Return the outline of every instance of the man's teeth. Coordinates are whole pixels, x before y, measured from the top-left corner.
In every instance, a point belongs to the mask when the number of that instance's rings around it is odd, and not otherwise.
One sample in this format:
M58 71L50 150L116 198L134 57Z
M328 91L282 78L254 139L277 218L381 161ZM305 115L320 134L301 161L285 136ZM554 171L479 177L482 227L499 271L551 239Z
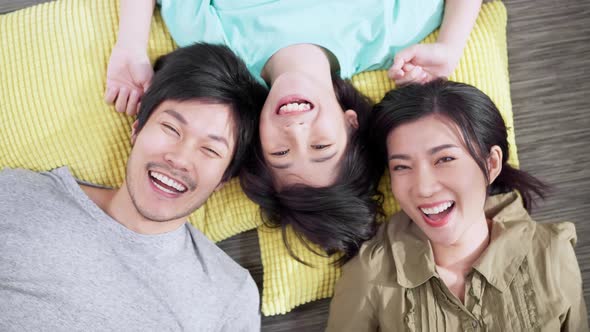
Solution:
M152 171L151 176L157 179L167 185L175 189L180 192L184 192L186 189L186 187L180 183L170 178L163 174L156 172ZM160 189L166 192L172 193L174 193L169 190L162 187L155 183L156 186Z
M308 103L305 102L301 103L289 103L281 106L279 110L282 112L290 112L307 111L311 109L311 105Z
M446 210L453 205L453 202L449 201L436 206L431 208L420 208L422 212L428 215L437 214L442 212Z
M154 185L161 190L167 193L171 194L175 194L177 193L170 190L163 187L157 183L155 182L153 182Z

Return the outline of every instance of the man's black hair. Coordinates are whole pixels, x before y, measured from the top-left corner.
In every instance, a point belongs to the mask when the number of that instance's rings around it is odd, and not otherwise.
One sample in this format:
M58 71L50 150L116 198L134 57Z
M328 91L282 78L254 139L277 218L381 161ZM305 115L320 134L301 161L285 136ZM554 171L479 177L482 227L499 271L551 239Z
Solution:
M164 101L171 100L179 102L193 100L203 100L210 102L230 105L232 112L232 117L235 124L236 142L233 158L223 176L222 180L227 181L237 173L257 130L259 114L269 91L253 77L242 60L238 57L226 46L203 43L197 43L190 46L180 48L159 58L154 65L155 74L148 90L142 98L138 118L137 132L140 131L156 108Z

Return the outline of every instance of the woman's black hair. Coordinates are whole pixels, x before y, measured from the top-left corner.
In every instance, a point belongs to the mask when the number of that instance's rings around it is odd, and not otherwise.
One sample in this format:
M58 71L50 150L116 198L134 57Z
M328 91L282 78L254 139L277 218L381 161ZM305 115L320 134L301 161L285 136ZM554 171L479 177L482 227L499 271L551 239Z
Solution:
M436 114L448 119L459 128L467 150L482 171L486 179L488 178L487 158L491 148L495 145L499 146L502 151L502 168L500 173L494 181L488 185L488 196L517 190L521 193L525 208L530 211L534 202L533 194L543 198L548 187L542 182L526 172L515 168L508 164L509 148L506 125L498 109L491 99L484 93L471 85L439 79L423 85L416 84L410 85L388 92L382 101L375 106L370 121L371 132L370 141L374 149L375 156L380 159L383 164L387 166L387 137L391 131L403 124L415 121L426 116Z
M354 88L353 84L334 75L332 78L334 90L339 103L343 110L353 109L357 114L359 127L349 135L349 140L334 184L323 187L314 187L301 184L297 184L276 190L270 171L264 160L260 140L255 144L251 157L246 163L240 175L241 184L244 191L249 198L260 205L262 218L265 224L271 227L281 227L283 232L283 240L291 256L303 264L307 264L294 253L286 235L287 227L291 226L299 240L309 249L308 241L318 245L330 255L339 252L343 254L335 263L342 264L357 254L362 243L374 235L376 228L376 217L382 215L381 204L382 198L377 189L378 181L384 170L380 164L371 161L367 144L368 132L368 124L371 108L371 102Z
M137 131L139 132L159 105L166 100L182 101L195 100L204 100L215 103L229 105L232 112L232 119L235 125L236 141L233 157L221 180L226 181L237 174L243 161L246 157L249 146L255 139L255 132L258 125L259 114L268 93L267 88L257 81L240 58L226 46L203 43L196 43L192 45L180 48L159 58L154 65L155 72L150 87L142 98L140 109L137 119L138 123Z

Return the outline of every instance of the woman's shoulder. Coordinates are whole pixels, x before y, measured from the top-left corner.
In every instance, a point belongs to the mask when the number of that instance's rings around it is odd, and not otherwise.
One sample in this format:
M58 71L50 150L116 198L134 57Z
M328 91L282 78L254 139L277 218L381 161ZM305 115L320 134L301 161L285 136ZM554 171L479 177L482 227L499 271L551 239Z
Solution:
M564 246L568 247L575 246L577 239L576 229L574 223L570 222L558 222L556 223L537 223L535 229L535 233L533 237L533 246L543 250L553 250Z
M411 222L407 216L403 213L398 213L389 220L381 224L375 236L364 243L359 251L359 254L343 267L343 273L353 273L358 274L367 282L392 286L397 285L397 272L395 258L393 252L396 239L395 235L399 232L403 232L405 227Z

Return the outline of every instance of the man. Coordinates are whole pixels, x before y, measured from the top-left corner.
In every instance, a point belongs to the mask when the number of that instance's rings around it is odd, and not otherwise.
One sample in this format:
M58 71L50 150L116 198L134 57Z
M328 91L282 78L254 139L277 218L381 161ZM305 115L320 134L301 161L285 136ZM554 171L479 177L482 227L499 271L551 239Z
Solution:
M49 331L153 331L176 330L205 331L251 331L260 329L258 290L250 275L198 231L186 223L187 216L203 204L208 197L236 172L255 131L257 115L264 101L266 90L251 76L243 63L227 47L197 44L173 52L157 61L153 81L142 101L139 115L133 126L131 138L132 146L124 182L119 189L104 189L77 183L66 167L43 173L7 169L0 173L0 331L44 330Z

